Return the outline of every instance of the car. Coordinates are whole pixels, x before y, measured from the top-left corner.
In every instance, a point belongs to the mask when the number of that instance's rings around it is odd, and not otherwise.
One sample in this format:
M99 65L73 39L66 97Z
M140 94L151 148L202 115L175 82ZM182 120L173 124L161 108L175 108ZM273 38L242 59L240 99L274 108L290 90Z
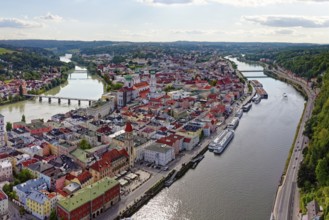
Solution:
M161 170L164 171L166 171L170 168L168 166L164 166L164 168L163 166Z
M297 160L299 158L297 157L294 159Z

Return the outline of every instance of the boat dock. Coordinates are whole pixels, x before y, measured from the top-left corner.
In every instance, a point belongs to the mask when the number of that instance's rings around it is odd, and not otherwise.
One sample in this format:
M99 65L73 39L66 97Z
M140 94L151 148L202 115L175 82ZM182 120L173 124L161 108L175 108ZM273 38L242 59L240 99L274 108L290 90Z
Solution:
M263 87L263 85L257 80L250 80L251 84L255 87Z
M255 90L256 88L256 92L259 96L260 95L261 98L266 99L268 98L268 95L266 91L261 87L256 87Z

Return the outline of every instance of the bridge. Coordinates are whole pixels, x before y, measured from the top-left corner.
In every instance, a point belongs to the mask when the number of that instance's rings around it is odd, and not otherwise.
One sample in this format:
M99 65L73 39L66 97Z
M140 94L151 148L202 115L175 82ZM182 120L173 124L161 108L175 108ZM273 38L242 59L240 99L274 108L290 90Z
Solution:
M238 70L241 72L264 72L264 70Z
M98 101L94 99L79 98L63 97L55 96L39 95L27 94L23 96L27 96L26 97L38 98L41 103L43 98L48 99L48 102L51 103L52 99L57 99L59 104L61 103L61 100L68 100L68 104L71 104L71 100L75 100L78 101L78 105L82 104L81 103L81 101L86 101L90 104L88 105L91 106L92 102Z
M262 76L244 76L247 78L269 78L269 77L265 75L260 75Z
M87 70L85 69L78 69L80 70L75 69L72 73L87 73Z

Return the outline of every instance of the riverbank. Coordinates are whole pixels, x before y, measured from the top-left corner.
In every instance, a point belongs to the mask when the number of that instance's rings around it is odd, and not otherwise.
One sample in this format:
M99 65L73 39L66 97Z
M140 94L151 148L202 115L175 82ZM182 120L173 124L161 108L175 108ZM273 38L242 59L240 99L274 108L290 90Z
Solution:
M303 136L304 127L306 122L309 118L312 112L316 93L308 87L307 83L301 79L292 77L280 68L277 70L267 70L278 77L278 79L282 79L286 82L295 85L302 90L302 93L307 102L306 103L296 131L294 141L287 159L285 167L282 174L281 181L279 185L276 193L272 211L272 219L283 219L289 216L293 216L293 219L298 219L295 217L299 216L299 202L293 202L299 200L299 191L296 184L297 178L297 173L299 169L300 163L303 158L303 154L300 152L307 146L308 140Z

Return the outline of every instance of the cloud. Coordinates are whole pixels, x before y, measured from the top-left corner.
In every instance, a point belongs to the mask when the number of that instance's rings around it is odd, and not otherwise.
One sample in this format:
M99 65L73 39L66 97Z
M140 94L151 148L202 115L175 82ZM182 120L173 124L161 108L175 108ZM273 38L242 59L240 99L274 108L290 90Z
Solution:
M207 0L137 0L137 1L145 4L157 6L162 5L168 5L166 6L175 5L187 5L201 3L203 3Z
M54 15L50 13L46 13L48 14L44 16L37 17L37 19L47 20L48 21L52 21L59 22L63 20L63 18L57 15Z
M328 28L329 26L329 17L319 17L297 16L280 16L282 15L275 16L270 15L268 16L244 16L243 18L244 20L260 24L265 26L278 27L294 27L313 28Z
M278 30L274 31L274 34L281 35L291 35L295 33L295 31L290 29L280 29L282 30Z
M44 26L40 23L32 21L23 20L15 18L0 18L0 28L34 28L41 27Z
M329 2L329 0L137 0L138 2L145 3L145 4L157 6L162 5L172 6L173 5L186 5L201 4L216 3L220 4L231 5L241 7L253 7L269 5L287 3L285 4L292 3L296 3L300 2L309 3L324 3Z

